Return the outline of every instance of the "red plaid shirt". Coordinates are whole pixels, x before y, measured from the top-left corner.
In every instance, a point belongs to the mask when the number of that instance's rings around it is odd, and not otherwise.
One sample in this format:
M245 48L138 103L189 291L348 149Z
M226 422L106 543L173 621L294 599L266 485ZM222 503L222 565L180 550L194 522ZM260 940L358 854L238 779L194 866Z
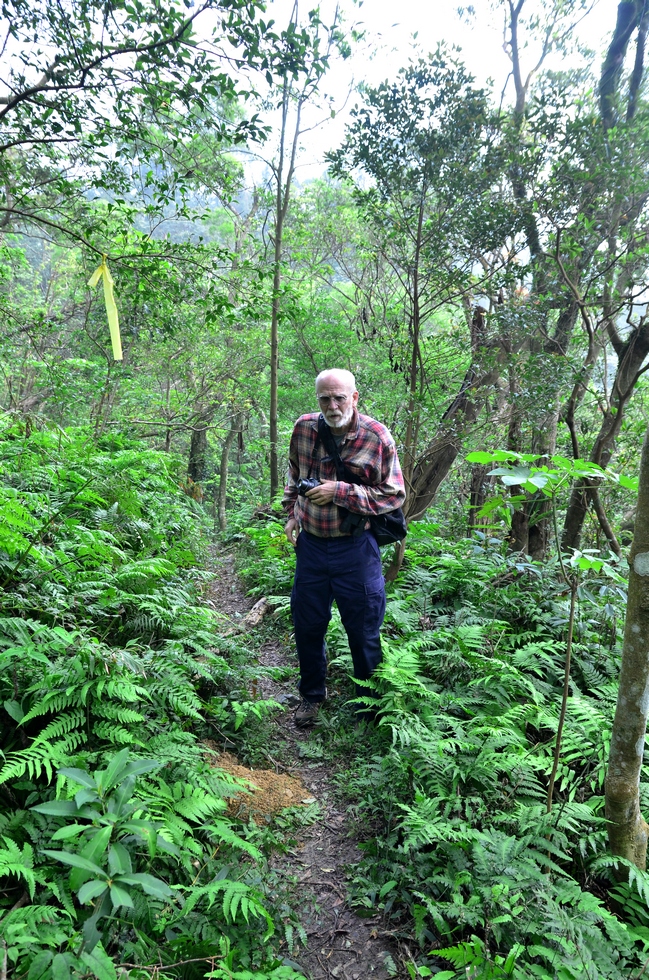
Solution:
M360 480L360 485L338 481L335 464L320 441L314 458L313 452L317 437L319 413L303 415L296 422L290 443L288 478L283 501L288 518L294 517L301 529L320 537L342 537L340 530L341 517L338 508L343 507L354 513L375 515L392 511L402 505L405 499L404 483L394 441L388 429L379 422L354 410L350 427L337 449L347 469ZM338 482L331 504L317 505L304 496L298 496L296 481L309 476L324 481L332 480Z

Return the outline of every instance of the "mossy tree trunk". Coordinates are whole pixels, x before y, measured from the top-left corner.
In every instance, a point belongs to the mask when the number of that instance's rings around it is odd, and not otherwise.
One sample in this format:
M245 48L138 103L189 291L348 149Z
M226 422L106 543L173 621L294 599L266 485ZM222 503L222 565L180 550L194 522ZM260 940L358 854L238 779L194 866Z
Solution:
M649 826L640 812L639 789L649 705L649 429L643 447L640 474L640 485L633 543L629 558L630 572L623 652L618 696L613 728L606 784L606 817L609 822L608 834L612 852L633 862L640 868L645 869Z

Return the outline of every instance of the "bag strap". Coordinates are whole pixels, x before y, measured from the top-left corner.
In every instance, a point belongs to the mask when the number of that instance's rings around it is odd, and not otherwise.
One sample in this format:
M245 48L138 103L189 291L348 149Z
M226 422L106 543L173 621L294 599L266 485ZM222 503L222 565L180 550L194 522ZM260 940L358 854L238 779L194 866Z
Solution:
M317 451L320 444L323 441L320 426L320 419L324 419L321 414L318 421L318 428L316 438L312 449L307 477L310 480L313 468L316 461Z
M333 435L322 414L318 418L318 436L316 442L316 447L320 440L333 460L336 470L338 480L342 482L355 482L350 477L346 470L345 465L341 458Z

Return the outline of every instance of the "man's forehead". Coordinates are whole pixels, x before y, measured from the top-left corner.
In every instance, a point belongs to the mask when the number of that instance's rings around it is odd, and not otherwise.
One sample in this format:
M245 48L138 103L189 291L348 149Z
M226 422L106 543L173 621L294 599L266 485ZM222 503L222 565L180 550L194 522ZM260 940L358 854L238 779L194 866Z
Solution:
M347 380L339 378L335 375L331 375L318 381L316 387L317 394L326 393L332 394L339 393L348 393L354 390Z

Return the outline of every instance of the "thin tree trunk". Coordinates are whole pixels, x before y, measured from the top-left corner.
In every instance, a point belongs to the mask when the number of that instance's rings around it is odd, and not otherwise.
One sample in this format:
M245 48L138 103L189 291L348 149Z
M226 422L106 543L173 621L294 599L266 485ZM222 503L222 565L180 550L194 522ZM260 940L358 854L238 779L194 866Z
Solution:
M645 868L649 827L640 812L639 787L649 705L649 430L644 442L640 471L640 484L634 538L629 558L630 572L622 662L605 789L609 841L612 852L633 862L641 869Z
M270 356L270 401L269 424L270 460L270 495L273 500L279 489L278 436L278 382L279 360L279 329L282 245L284 224L289 205L292 180L294 173L296 156L301 130L302 97L298 98L296 109L296 119L285 182L284 178L284 160L286 149L286 134L291 85L287 74L283 84L279 161L276 174L276 210L274 238L273 290L271 315Z
M217 510L220 530L224 532L227 528L226 505L229 457L232 444L235 438L241 432L241 416L238 414L233 417L230 429L224 441L221 454L219 476L219 485L217 499Z
M282 243L284 214L283 201L284 190L283 183L283 172L288 105L289 87L288 77L285 76L283 85L282 114L279 161L276 176L277 183L276 192L276 209L274 235L273 284L271 317L270 348L270 395L269 418L270 466L270 496L272 500L278 492L279 484L278 449L278 377L279 355L279 327Z
M636 384L644 370L642 366L649 353L649 322L644 320L623 344L619 338L612 323L608 325L619 360L609 408L605 413L589 459L599 466L606 467L610 461L624 417L626 405L632 396ZM562 551L567 552L579 547L581 534L593 488L597 488L600 482L595 479L583 479L573 487L565 518L561 544Z
M642 0L623 0L618 5L616 27L603 65L599 87L600 110L605 132L616 124L616 99L622 74L627 48L632 35L638 23L638 16L644 5Z
M485 311L477 306L471 323L472 345L474 360L464 379L459 392L442 417L440 429L437 435L419 455L407 488L408 496L403 510L409 520L419 519L432 503L440 485L447 475L463 446L465 430L477 420L484 401L500 375L503 352L502 347L488 351L485 335ZM487 366L480 362L488 359L494 362ZM475 397L480 392L480 399Z
M207 439L207 429L199 424L192 430L187 473L192 482L199 483L205 479L206 471Z
M593 487L590 492L591 500L601 528L608 541L611 550L619 557L621 556L621 548L614 532L611 526L601 501L597 487Z
M166 385L166 416L168 420L171 416L170 403L170 397L171 383L170 378L167 378ZM167 426L165 432L164 450L167 452L171 452L171 446L172 430L170 426Z
M508 431L507 450L519 453L522 449L522 437L520 387L516 367L511 356L511 347L508 343L510 359L509 370L509 391L510 417ZM529 519L525 500L513 511L510 532L508 538L508 547L511 552L527 554L529 537ZM510 496L515 497L521 496L521 488L513 485L510 490Z
M474 464L472 468L469 495L469 514L468 521L469 531L478 528L485 523L485 518L478 517L479 512L486 502L488 490L492 487L495 477L489 477L488 474L491 467L487 465L478 464Z
M406 540L401 541L396 543L393 550L391 561L386 571L385 576L386 582L391 582L395 580L403 562L406 544Z
M409 373L409 393L408 416L404 447L404 476L407 487L411 482L416 453L417 411L417 391L419 379L420 357L420 318L419 295L419 270L426 189L425 184L422 188L419 210L413 274L412 293L412 340L411 361Z

